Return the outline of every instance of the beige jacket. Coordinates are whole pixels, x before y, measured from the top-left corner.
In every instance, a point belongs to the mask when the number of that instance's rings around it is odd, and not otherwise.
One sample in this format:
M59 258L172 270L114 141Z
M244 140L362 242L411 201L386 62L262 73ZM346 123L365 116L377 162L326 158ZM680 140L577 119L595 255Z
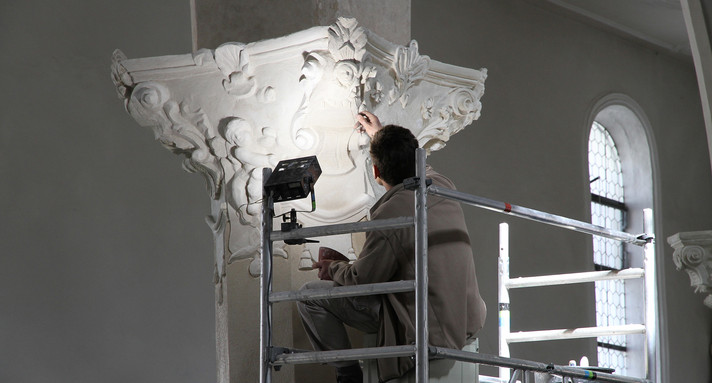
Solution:
M467 338L473 336L483 326L486 314L485 304L480 295L476 277L474 259L462 210L458 202L437 197L429 196L427 201L428 211L428 252L429 286L428 303L429 343L434 346L461 349L465 344ZM346 262L333 262L330 266L330 272L334 281L342 285L352 285L415 279L414 240L414 228L367 232L365 245L357 260L350 264ZM381 315L382 322L379 334L379 346L415 344L415 293L385 294ZM387 192L371 209L371 220L414 215L414 192L406 190L401 183ZM382 382L401 376L414 366L413 358L392 358L379 360L379 376ZM432 179L434 185L455 189L450 180L428 168L427 177Z

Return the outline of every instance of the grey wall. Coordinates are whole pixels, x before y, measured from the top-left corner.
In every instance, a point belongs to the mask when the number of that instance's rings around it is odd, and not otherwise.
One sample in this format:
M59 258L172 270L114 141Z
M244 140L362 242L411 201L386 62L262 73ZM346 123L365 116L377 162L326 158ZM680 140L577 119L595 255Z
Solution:
M64 4L49 0L0 2L0 80L2 84L0 123L0 381L17 382L190 382L215 380L212 237L203 220L209 203L201 178L181 171L179 159L161 147L125 113L108 76L112 49L121 47L129 58L188 53L191 47L188 1L100 1ZM664 249L660 269L663 285L670 381L709 382L709 349L712 313L693 292L686 275L674 270L665 238L677 232L712 229L712 182L694 71L691 62L675 59L524 1L414 1L412 5L412 36L419 41L421 52L443 62L489 70L482 117L431 158L433 165L453 178L463 191L586 220L586 119L595 100L611 92L625 93L638 102L650 120L656 145L661 225L658 229L658 246ZM575 271L590 266L590 239L468 207L466 212L478 259L478 273L490 312L481 340L482 351L496 353L496 280L497 224L504 219L512 225L512 275ZM527 321L513 318L515 329L593 324L593 309L582 306L572 293L591 299L594 291L579 286L572 290L538 290L530 295L512 295L513 304L528 314ZM562 364L574 357L557 344L513 348L513 355ZM565 342L574 351L591 355L595 347L588 341Z
M609 93L623 93L637 101L650 121L657 154L659 218L658 245L664 258L660 260L664 315L671 382L683 381L708 382L710 375L709 347L712 312L701 304L703 296L692 293L686 273L675 271L666 237L680 231L708 230L712 225L712 180L694 69L691 63L642 46L536 5L535 1L412 1L412 37L418 40L421 52L441 61L474 68L489 68L481 120L457 135L444 150L432 155L431 164L453 178L460 190L587 221L587 119L596 100ZM500 221L510 222L512 276L574 271L592 267L589 238L469 207L466 213L477 256L478 276L490 311L480 345L484 352L497 353L496 276L497 226ZM591 300L592 288L563 289L547 288L512 295L513 308L523 315L513 314L512 330L574 327L595 323L591 307L584 307L574 294ZM513 345L512 355L562 364L583 354L595 355L594 346L583 341L532 345Z
M110 78L111 53L121 47L130 58L185 53L191 50L190 14L188 1L89 1L67 2L33 0L0 2L0 84L0 213L0 382L215 382L212 234L203 220L209 206L202 177L182 172L179 159L154 142L152 132L140 128L123 109Z
M236 41L245 43L279 37L320 25L330 25L339 17L343 16L356 18L360 24L390 41L399 44L407 44L410 40L410 0L252 0L233 1L229 0L195 0L195 15L196 27L194 39L197 48L215 49L223 43Z

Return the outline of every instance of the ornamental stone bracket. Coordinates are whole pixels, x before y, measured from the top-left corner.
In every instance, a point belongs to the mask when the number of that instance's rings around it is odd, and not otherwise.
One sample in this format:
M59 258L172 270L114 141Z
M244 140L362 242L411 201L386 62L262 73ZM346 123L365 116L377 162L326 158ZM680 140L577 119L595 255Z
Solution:
M382 122L401 125L411 130L427 152L443 149L450 137L479 118L487 72L445 64L420 54L415 40L407 46L396 45L360 26L354 18L339 18L333 25L312 28L279 38L249 43L226 43L213 50L205 49L182 55L129 59L119 50L114 51L112 70L113 81L128 113L142 126L151 128L160 143L174 153L184 157L184 170L203 174L211 200L211 211L207 221L214 234L219 381L228 381L229 371L227 331L235 326L227 323L228 310L225 306L228 263L246 264L240 290L260 274L260 215L262 192L262 168L275 166L280 160L316 155L323 171L315 187L317 210L311 213L300 213L299 222L305 226L359 221L367 218L369 209L384 191L374 180L368 152L369 137L354 130L355 115L364 108L378 115ZM287 246L280 242L274 244L274 253L295 266L286 275L293 285L314 277L297 269L310 269L321 245L332 247L355 259L363 238L346 235L324 240L317 244ZM311 210L311 202L305 199L275 205L275 216L291 210ZM241 297L240 305L258 305L257 301Z
M681 232L667 238L668 242L674 249L673 261L678 270L684 269L688 274L690 279L691 284L694 288L696 293L701 293L709 294L704 298L704 303L707 307L712 308L712 230L707 231Z

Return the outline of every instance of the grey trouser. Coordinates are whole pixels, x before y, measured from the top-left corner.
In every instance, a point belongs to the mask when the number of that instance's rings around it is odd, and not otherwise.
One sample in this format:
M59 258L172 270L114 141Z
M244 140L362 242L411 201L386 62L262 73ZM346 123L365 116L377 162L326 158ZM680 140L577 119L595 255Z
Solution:
M377 295L367 296L327 299L321 299L297 302L297 307L310 342L316 351L323 351L347 349L352 348L344 324L367 333L377 333L380 326L380 316L381 297ZM333 281L320 281L306 282L302 289L322 289L336 286ZM358 363L354 360L328 363L336 367L344 367Z

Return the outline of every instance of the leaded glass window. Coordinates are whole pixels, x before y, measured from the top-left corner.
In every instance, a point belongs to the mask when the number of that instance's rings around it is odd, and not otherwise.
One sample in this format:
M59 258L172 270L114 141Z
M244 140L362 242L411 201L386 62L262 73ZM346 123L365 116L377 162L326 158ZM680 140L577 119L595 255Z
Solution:
M624 195L622 166L615 143L607 130L599 122L594 122L591 128L589 140L589 165L591 200L591 218L593 224L616 230L622 231L626 229L626 211ZM621 280L595 282L597 326L605 326L622 325L626 323L625 283ZM617 374L626 374L626 336L605 336L597 338L598 366L615 368ZM619 270L626 267L625 250L623 244L617 241L594 236L593 241L594 264L597 270Z

